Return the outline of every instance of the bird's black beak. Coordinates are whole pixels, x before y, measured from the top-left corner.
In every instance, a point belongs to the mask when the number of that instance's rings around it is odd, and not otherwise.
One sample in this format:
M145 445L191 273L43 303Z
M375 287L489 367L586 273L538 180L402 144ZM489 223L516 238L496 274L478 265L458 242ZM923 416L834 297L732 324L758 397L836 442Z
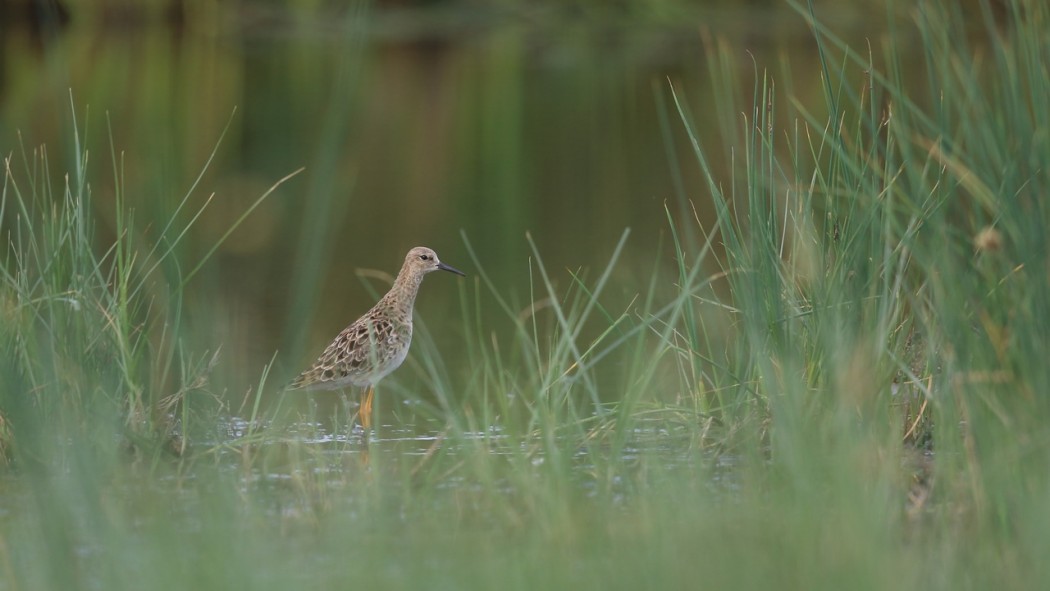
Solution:
M438 269L450 272L462 276L466 276L464 273L455 268L441 262L436 265Z

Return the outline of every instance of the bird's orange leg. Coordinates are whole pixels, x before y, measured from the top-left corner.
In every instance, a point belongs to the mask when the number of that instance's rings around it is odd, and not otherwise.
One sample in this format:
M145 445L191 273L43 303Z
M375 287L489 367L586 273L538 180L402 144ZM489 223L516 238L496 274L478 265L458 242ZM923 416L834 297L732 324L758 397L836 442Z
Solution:
M366 429L371 428L372 409L375 389L374 385L370 385L362 394L359 412L359 417L362 427Z

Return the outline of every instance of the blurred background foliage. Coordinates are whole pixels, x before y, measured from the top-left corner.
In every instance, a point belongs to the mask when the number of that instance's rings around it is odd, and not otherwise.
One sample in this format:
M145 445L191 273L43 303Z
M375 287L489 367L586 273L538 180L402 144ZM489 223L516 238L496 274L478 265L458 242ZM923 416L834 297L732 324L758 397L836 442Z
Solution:
M671 84L678 86L711 146L727 145L739 135L741 119L717 115L728 99L750 101L749 80L787 60L809 64L795 68L792 91L819 98L818 70L807 26L784 3L686 2L407 3L142 1L111 2L4 0L0 12L0 145L6 155L47 144L57 175L73 157L68 135L73 109L79 114L91 169L110 172L115 149L125 198L146 232L169 219L230 125L181 216L188 216L214 194L213 201L176 253L185 260L199 258L262 191L283 175L305 165L307 172L281 188L229 238L187 297L188 319L207 318L201 348L224 342L238 390L278 348L284 374L301 363L337 329L371 304L354 271L364 268L394 273L408 247L426 243L454 265L465 262L460 230L483 249L485 263L497 284L522 292L517 305L528 303L525 232L532 233L552 268L582 269L604 264L624 227L632 227L631 245L666 244L665 201L689 221L694 206L705 225L714 217L682 128L669 116ZM654 263L652 249L631 247L618 272L624 306ZM97 173L92 186L102 244L113 237L114 176ZM853 23L858 39L882 34L886 12L835 4L831 18ZM452 306L452 289L427 290L422 317L433 317ZM714 149L711 164L729 179L731 151ZM717 62L718 50L737 56L740 66ZM714 88L726 69L736 89ZM674 268L670 255L654 262Z

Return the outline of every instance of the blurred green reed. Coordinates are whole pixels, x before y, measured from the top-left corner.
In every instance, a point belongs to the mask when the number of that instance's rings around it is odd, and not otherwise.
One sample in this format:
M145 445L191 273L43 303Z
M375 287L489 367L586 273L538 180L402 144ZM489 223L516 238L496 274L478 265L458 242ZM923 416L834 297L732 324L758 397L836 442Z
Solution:
M821 103L799 100L789 68L775 75L758 68L750 84L737 81L733 59L713 40L708 65L724 97L713 107L737 125L723 130L728 147L712 145L696 131L688 88L660 86L666 135L685 133L719 216L703 228L692 218L685 187L667 211L670 245L653 245L653 259L674 251L674 273L656 264L626 308L610 307L629 233L610 249L603 268L565 272L544 265L544 245L527 239L529 294L507 293L486 269L485 246L462 234L473 280L460 282L459 318L422 318L409 365L434 393L405 408L396 382L378 402L387 419L373 439L349 430L347 410L282 397L267 368L239 409L225 405L208 386L209 373L223 371L221 353L185 349L181 300L199 260L180 260L176 245L200 212L177 209L162 232L146 234L118 198L114 244L96 240L89 179L104 169L80 149L82 127L71 130L74 158L67 177L58 177L46 149L18 149L6 162L0 214L5 234L2 274L2 438L7 465L0 480L0 586L15 589L414 587L437 588L1036 588L1046 580L1050 508L1048 387L1050 272L1046 234L1050 180L1050 11L1041 3L1020 0L983 8L979 42L954 3L925 2L891 36L860 44L841 40L810 5L798 6L821 55ZM460 334L463 350L453 367L435 332ZM709 164L715 149L731 158L735 175L720 179ZM398 438L398 422L432 425L425 438ZM905 87L901 70L919 65L927 75L925 87ZM317 277L316 249L303 248L302 277ZM316 287L298 282L300 315ZM118 188L124 170L115 148L110 158ZM324 210L322 172L314 202Z

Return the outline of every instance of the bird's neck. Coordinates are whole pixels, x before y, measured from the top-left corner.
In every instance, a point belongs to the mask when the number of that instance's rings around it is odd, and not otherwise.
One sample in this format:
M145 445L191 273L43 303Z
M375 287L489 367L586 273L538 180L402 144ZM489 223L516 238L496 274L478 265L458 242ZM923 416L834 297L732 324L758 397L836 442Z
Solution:
M399 316L411 318L414 303L424 274L411 273L402 269L388 293L381 300L385 307Z

